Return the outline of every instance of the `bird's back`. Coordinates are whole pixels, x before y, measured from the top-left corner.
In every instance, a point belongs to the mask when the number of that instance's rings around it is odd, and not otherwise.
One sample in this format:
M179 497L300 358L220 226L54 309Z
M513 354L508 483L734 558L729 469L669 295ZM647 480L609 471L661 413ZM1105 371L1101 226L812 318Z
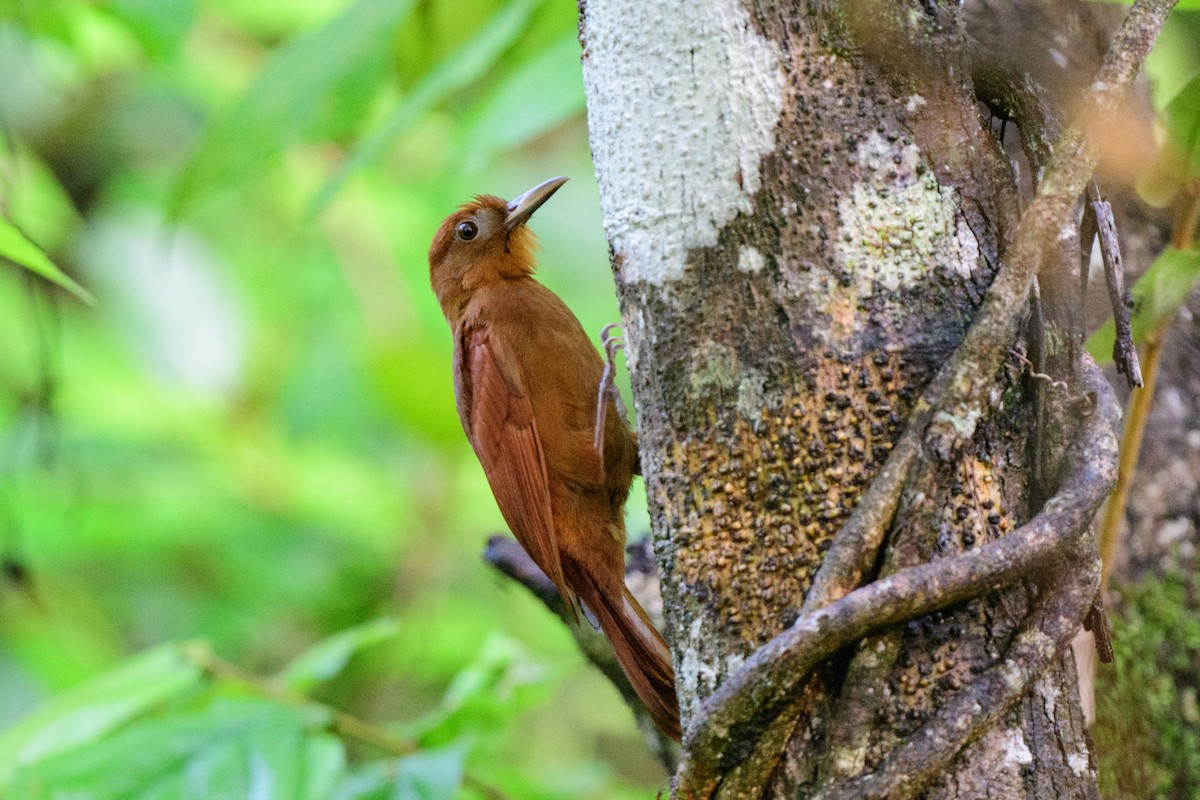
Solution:
M603 361L579 321L560 298L532 278L499 281L479 289L464 313L463 324L486 327L491 338L501 342L512 363L503 365L514 373L529 398L538 427L549 472L568 483L593 488L622 486L628 491L637 451L627 424L612 407L606 419L603 470L592 448L598 389L603 371Z

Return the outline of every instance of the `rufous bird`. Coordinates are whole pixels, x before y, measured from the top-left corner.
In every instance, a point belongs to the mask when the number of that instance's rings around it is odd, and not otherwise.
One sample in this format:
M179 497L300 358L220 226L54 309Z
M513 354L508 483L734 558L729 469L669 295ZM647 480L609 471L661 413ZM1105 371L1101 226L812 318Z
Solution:
M612 645L625 674L657 725L677 741L681 735L670 650L624 582L624 506L638 462L636 437L624 419L611 378L616 344L605 335L606 364L564 301L533 279L535 238L526 224L531 216L567 179L560 177L542 183L510 202L490 195L479 196L450 215L435 234L429 254L431 284L454 338L453 372L458 414L502 513L517 540L558 589L574 616L580 602L592 613Z

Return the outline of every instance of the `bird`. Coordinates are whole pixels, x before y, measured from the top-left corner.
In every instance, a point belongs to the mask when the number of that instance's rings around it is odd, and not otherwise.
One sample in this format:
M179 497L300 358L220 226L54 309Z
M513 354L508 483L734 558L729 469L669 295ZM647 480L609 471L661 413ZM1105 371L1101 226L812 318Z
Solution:
M479 195L446 218L434 235L429 253L430 283L453 336L453 373L457 412L467 437L482 466L498 506L516 539L559 591L576 621L581 605L601 627L633 689L663 733L679 741L681 729L670 649L624 581L625 505L634 474L640 472L636 434L630 430L612 382L612 363L620 342L603 334L606 359L602 359L577 318L558 296L534 279L536 238L526 225L533 213L568 180L558 176L537 185L510 202L493 195Z

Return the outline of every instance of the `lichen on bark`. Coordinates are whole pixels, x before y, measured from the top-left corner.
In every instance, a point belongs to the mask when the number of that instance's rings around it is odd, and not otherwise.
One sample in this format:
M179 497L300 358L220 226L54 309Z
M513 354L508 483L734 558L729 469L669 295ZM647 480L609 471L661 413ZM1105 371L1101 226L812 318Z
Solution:
M1016 194L1006 162L973 103L957 10L909 3L851 5L883 9L886 23L875 28L839 6L813 1L806 8L760 0L695 9L617 0L590 0L582 10L581 33L591 136L625 328L669 634L674 646L685 729L700 719L705 704L756 650L795 621L825 549L888 456L925 384L956 350L987 293L1017 220ZM955 402L930 423L934 443L914 466L924 480L903 498L885 572L966 552L1014 531L1037 510L1029 485L1029 444L1037 426L1021 364L996 361L946 378ZM1032 592L1020 585L908 624L863 675L880 674L872 708L848 752L855 767L879 762L901 738L935 716L940 699L989 666L1014 642L1047 655L1027 626ZM1027 797L1046 780L1073 796L1090 797L1095 785L1076 774L1084 736L1074 720L1073 673L1061 662L1036 691L1057 698L1051 718L1027 701L1006 714L1002 730L1022 730L1026 751L1001 734L975 742L932 795L965 798L982 782L1003 796ZM755 787L757 795L791 797L811 792L821 774L842 687L845 656L827 661L780 732L765 715L717 732L736 742L722 751L728 786ZM782 760L764 757L754 748L762 733L789 742ZM1007 317L984 334L1009 342L1018 325ZM1004 289L1020 297L1028 279L1024 272ZM687 80L694 65L704 84ZM1055 606L1042 611L1062 625Z

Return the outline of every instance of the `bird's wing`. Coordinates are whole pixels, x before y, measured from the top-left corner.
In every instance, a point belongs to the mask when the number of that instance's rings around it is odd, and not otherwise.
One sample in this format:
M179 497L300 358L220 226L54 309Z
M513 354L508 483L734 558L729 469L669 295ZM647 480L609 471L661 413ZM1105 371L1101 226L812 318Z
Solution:
M491 338L483 326L465 329L458 338L455 359L455 378L460 417L487 477L500 510L513 533L535 562L558 588L569 609L574 605L565 585L553 521L546 462L530 400L506 350Z

